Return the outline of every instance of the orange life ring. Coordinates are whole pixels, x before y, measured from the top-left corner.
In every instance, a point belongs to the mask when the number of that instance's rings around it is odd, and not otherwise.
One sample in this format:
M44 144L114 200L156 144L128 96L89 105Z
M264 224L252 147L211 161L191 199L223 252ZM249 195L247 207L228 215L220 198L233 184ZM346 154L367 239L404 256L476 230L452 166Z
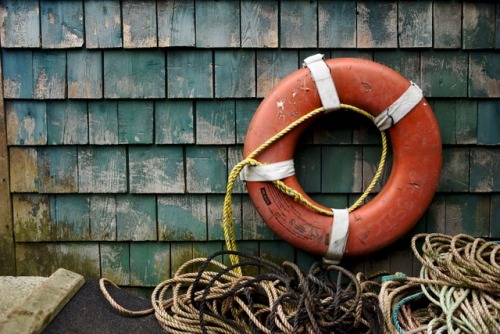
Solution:
M440 175L442 160L441 138L437 122L427 101L423 97L418 104L403 118L388 130L393 152L392 170L386 184L371 201L349 213L349 231L344 256L355 256L367 254L382 248L396 241L411 229L425 212L435 193ZM325 255L328 249L334 218L317 213L280 192L270 181L246 182L249 196L259 214L272 230L282 238L296 247L312 254ZM410 86L410 82L398 73L385 66L368 60L344 58L326 60L341 102L358 107L376 116L394 103ZM244 145L243 156L247 156L265 141L302 116L322 105L315 83L308 68L303 68L292 73L278 83L261 103L250 123ZM312 119L302 124L255 157L258 161L268 164L292 159L298 139ZM293 188L317 206L328 209L314 201L304 192L294 175L281 180L287 185Z

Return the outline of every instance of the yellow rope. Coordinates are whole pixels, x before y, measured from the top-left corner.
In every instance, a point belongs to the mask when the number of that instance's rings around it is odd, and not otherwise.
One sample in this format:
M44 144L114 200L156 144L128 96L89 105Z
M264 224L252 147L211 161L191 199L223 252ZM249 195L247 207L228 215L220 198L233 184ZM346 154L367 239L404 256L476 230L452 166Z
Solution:
M237 251L234 229L234 219L232 209L232 198L231 194L235 183L245 165L258 166L264 164L254 159L256 156L280 139L299 125L319 114L324 112L324 108L320 107L303 116L295 121L266 141L235 166L232 170L228 178L225 198L223 208L223 221L224 235L227 249L233 251ZM354 204L349 207L348 211L351 212L360 206L373 189L381 176L384 168L387 154L387 141L385 132L381 131L382 147L382 153L377 170L371 182L367 188ZM294 189L288 186L279 180L272 181L280 191L291 197L296 201L314 211L324 215L333 216L332 210L326 210L312 203ZM374 121L374 116L363 110L354 106L345 104L341 104L341 108L358 113ZM237 264L239 260L237 255L231 255L230 259L232 264ZM239 267L235 269L241 276L241 271Z

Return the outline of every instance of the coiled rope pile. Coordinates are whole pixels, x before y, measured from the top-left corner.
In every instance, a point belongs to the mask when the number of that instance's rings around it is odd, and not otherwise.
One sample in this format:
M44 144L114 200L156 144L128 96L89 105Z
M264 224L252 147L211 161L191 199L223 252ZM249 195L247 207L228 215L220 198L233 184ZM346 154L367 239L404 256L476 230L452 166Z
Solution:
M153 308L141 311L130 311L117 304L106 290L106 283L112 283L102 278L99 285L107 300L121 313L130 316L139 316L154 313L162 328L168 333L337 333L383 333L383 318L379 306L376 292L380 287L377 283L367 280L360 274L355 276L344 268L333 265L314 264L307 275L303 274L295 264L285 261L282 267L264 259L224 250L205 259L194 259L181 266L174 277L163 282L154 289L151 299ZM214 259L221 255L238 255L241 261L235 265L227 266ZM234 271L238 268L258 267L260 274L256 276L242 276ZM199 266L198 272L185 272L193 265Z
M500 333L500 244L462 234L453 237L441 234L418 234L412 240L412 249L416 257L422 264L420 277L406 277L403 273L385 277L379 296L380 305L384 314L386 332L394 333ZM416 245L422 240L421 252Z

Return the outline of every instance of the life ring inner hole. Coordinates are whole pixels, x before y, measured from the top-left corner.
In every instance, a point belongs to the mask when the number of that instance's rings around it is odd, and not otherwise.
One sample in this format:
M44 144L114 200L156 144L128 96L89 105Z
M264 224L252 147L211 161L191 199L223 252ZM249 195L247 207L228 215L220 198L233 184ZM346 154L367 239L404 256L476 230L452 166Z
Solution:
M376 173L382 151L381 133L369 118L351 110L341 109L316 118L304 131L298 141L294 157L296 176L303 190L315 201L327 207L348 207L355 202L368 186ZM390 149L388 149L388 154L383 172L367 201L371 199L384 185L389 176L391 168Z

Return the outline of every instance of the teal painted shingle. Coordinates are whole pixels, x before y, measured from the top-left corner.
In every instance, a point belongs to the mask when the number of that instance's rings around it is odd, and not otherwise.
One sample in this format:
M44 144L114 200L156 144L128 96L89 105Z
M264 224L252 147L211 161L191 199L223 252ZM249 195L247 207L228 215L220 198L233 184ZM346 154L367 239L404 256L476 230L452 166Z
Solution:
M158 219L159 239L169 241L206 240L207 236L207 210L206 199L204 195L173 195L169 196L158 196Z
M122 46L122 35L121 8L119 0L85 0L85 26L86 48L90 49L103 48L117 48Z
M165 98L165 56L163 52L159 50L137 51L113 51L104 51L104 94L105 98Z
M168 100L164 101L155 101L155 144L189 144L194 143L194 117L193 102L189 101L183 101Z
M182 147L176 146L155 146L144 148L139 146L129 147L128 161L130 193L180 193L184 192L185 184L183 153Z
M90 217L89 200L88 196L82 195L61 195L56 197L56 215L54 231L55 233L55 240L62 241L90 240Z
M102 273L102 277L105 277L116 284L123 285L130 285L130 247L129 243L100 243L100 264Z
M442 167L440 182L438 186L438 191L443 192L468 192L469 188L469 157L470 153L468 148L452 147L445 147L443 150L443 169Z
M362 152L361 148L350 146L328 146L322 148L321 174L322 184L322 193L343 193L360 192L362 184L361 180L362 170Z
M88 138L87 102L83 101L76 101L64 100L66 101L47 102L47 137L49 145L64 145L87 144Z
M99 101L92 101L88 103L89 134L89 143L92 145L109 145L118 144L118 101L101 100Z
M304 146L303 147L299 146L295 155L294 156L295 172L303 190L307 193L317 193L321 192L321 147L317 146Z
M236 134L236 143L240 144L244 143L249 124L261 101L259 100L236 100L236 129L235 127Z
M3 86L4 98L20 98L29 99L33 97L33 61L32 52L28 50L16 50L2 49L3 81Z
M186 171L187 193L224 193L226 188L227 176L227 151L225 147L207 146L195 147L188 146L186 149Z
M235 105L234 101L199 101L196 105L196 122L197 126L196 137L196 143L201 145L208 144L220 145L223 144L235 144Z
M0 38L3 47L12 48L35 48L40 47L40 19L39 15L40 9L38 1L28 1L6 0L0 4L0 34Z
M477 143L477 138L478 134L477 129L478 116L477 111L477 102L472 100L467 100L463 99L457 100L447 100L437 100L433 102L433 107L434 113L439 125L443 145L444 144L473 144Z
M374 146L363 146L362 151L363 156L362 169L362 191L366 190L372 181L378 169L381 158L382 150L381 146L376 147ZM386 182L390 174L392 161L391 160L391 154L389 153L386 161L385 166L380 177L378 181L373 189L372 193L376 193L380 191L382 187Z
M130 243L130 281L132 285L145 286L155 286L166 279L170 278L170 247L168 243L147 242L145 243Z
M498 194L492 194L491 197L491 201L490 222L490 235L491 237L496 239L500 238L500 224L497 223L500 221L500 195Z
M479 2L464 2L463 7L463 49L476 49L493 48L495 43L495 3Z
M265 97L271 92L273 87L285 77L296 70L297 70L298 59L298 55L296 51L288 50L257 50L257 97Z
M462 41L461 42L462 22L462 3L456 2L435 1L433 4L433 40L435 49L449 49L453 48L457 49L461 47Z
M460 233L465 233L480 237L489 237L490 229L489 217L490 197L485 195L467 194L455 194L446 196L446 210L445 219L446 223L445 234L454 235Z
M421 87L425 97L467 97L467 74L468 60L467 54L461 52L449 51L426 51L422 52L421 65L422 69L421 78L422 82Z
M116 240L116 199L114 195L90 195L90 220L91 240L103 240L112 241Z
M68 98L73 99L97 99L102 98L103 94L102 63L102 53L97 51L77 50L79 51L68 51L67 55L68 87Z
M83 6L82 1L55 1L41 0L40 4L41 10L40 16L41 26L42 47L47 49L80 47L83 45L84 37L83 10Z
M478 136L477 140L478 144L487 145L500 145L500 100L489 100L485 101L478 101L478 113L477 130Z
M153 143L153 128L154 106L152 101L120 101L118 104L118 142L121 144L149 144Z
M46 102L11 101L5 103L6 111L7 135L7 145L43 145L47 144L47 125Z
M340 1L336 2L320 0L318 3L318 20L319 48L356 48L356 1Z
M420 53L417 51L409 51L398 49L400 50L382 51L378 51L378 50L374 52L374 61L381 63L389 67L399 73L403 76L408 80L415 82L419 87L421 84Z
M157 2L158 38L158 47L195 46L194 0L184 0L182 1L161 1Z
M413 48L432 47L432 1L418 1L420 2L402 0L398 2L398 32L399 46L402 48Z
M277 0L268 1L242 0L241 3L241 46L251 48L274 48L278 46L278 13L279 5Z
M255 97L256 92L255 81L256 76L255 69L255 51L251 50L241 50L235 51L221 50L215 52L215 98L236 98Z
M396 48L398 44L397 35L397 2L387 2L357 1L357 48Z
M116 218L117 228L117 240L122 241L128 240L135 241L157 240L156 213L156 198L152 195L133 195L125 194L116 196L117 209L116 207L117 214Z
M193 242L172 242L170 247L171 251L171 261L170 259L171 275L173 276L177 273L181 273L193 272L193 266L184 266L187 262L193 258ZM181 268L185 268L181 271L180 270Z
M78 163L79 191L83 193L122 193L127 191L127 179L126 156L126 151L125 147L98 147L94 146L86 147L81 146L78 150Z
M33 54L33 89L34 93L33 97L36 99L64 99L66 96L67 85L66 74L66 51L44 51L40 52L36 51Z
M498 176L498 172L500 169L500 150L498 147L490 148L481 148L471 148L470 159L470 192L496 192L500 190L500 179Z
M156 10L156 1L152 0L146 0L136 1L124 0L122 3L123 29L123 44L124 48L151 48L157 46L157 33Z
M472 97L481 97L496 98L500 97L500 53L486 52L470 52L469 75L469 95Z
M38 149L37 162L38 176L35 182L40 193L74 193L78 192L77 155L77 147L41 147Z
M204 1L195 1L196 42L196 46L202 48L217 48L230 47L228 48L240 47L240 3L236 1L224 0L219 1L208 0Z
M213 97L213 56L212 51L206 50L180 50L176 51L169 51L167 59L167 79L168 87L167 89L169 98L209 98Z
M281 2L280 15L280 46L283 48L313 48L317 47L317 36L318 32L317 19L317 1L308 1L300 0L298 1L285 1Z

